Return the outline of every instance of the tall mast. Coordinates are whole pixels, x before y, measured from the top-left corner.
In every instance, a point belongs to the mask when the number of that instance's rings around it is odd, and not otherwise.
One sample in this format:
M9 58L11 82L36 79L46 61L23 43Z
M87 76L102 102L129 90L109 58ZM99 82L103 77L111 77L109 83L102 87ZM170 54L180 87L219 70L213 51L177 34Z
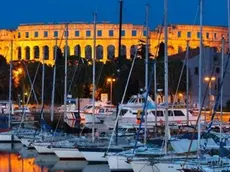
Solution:
M11 126L11 121L12 107L12 69L13 65L12 67L13 53L13 40L11 40L11 53L10 57L11 55L10 60L10 71L9 86L9 109L8 124L8 128L12 127Z
M149 4L146 4L146 44L145 49L146 47L145 52L145 90L147 94L148 84L148 65L149 51L148 47L150 46L148 45L149 39L149 32L148 25L149 9ZM145 125L144 140L145 145L147 142L147 108L145 108ZM147 100L145 101L148 101L148 97Z
M167 154L168 136L169 129L168 126L168 0L164 0L164 40L165 44L164 53L164 66L165 76L164 74L165 80L164 92L165 96L165 154Z
M43 51L42 66L42 90L41 99L41 103L42 107L41 105L42 111L41 118L44 119L44 115L43 111L44 105L44 85L45 71L45 60L44 62L45 56L45 50L43 46Z
M96 52L96 18L97 14L95 13L93 13L94 30L93 46L93 73L92 78L93 76L92 80L93 78L93 89L92 93L93 105L93 109L92 109L93 111L92 116L93 114L92 135L92 141L96 140L95 139L95 88L96 90L95 83L95 68Z
M199 74L198 91L198 98L199 112L201 113L202 108L201 105L202 107L202 102L201 98L202 96L201 91L202 91L201 87L202 81L202 66L203 50L203 39L202 41L203 37L203 0L200 0L200 48L199 65ZM200 156L200 141L201 137L200 132L200 119L199 117L198 124L198 150L197 148L198 159Z
M156 66L157 64L157 60L155 56L154 63L154 98L156 106L155 109L155 134L157 134L157 76L156 78L157 74Z
M223 117L222 119L223 115L223 85L221 86L220 99L220 109L221 113L220 114L220 142L222 142L222 123ZM224 65L224 54L225 40L226 39L222 38L222 51L221 66L221 82L223 82Z
M189 110L188 104L189 106L189 70L188 66L189 54L189 41L187 41L187 45L186 58L186 107L187 121L187 125L189 125L189 112L188 108Z
M118 57L117 74L117 90L118 94L116 111L116 116L120 115L118 114L119 110L119 106L121 97L120 75L121 59L121 47L122 31L122 26L123 20L122 22L123 16L123 0L120 0L119 15L119 30L118 47ZM117 122L115 127L116 131L116 135L115 139L116 141L116 145L118 142L118 124Z
M67 64L68 48L68 25L66 22L65 27L66 27L65 36L65 55L64 53L65 59L65 65L64 80L64 117L66 116L67 106L66 108L67 98Z
M52 91L51 106L51 122L53 122L54 116L54 105L55 91L56 74L56 67L57 53L57 48L58 50L57 43L57 37L55 40L55 50L54 61L53 72L53 76Z

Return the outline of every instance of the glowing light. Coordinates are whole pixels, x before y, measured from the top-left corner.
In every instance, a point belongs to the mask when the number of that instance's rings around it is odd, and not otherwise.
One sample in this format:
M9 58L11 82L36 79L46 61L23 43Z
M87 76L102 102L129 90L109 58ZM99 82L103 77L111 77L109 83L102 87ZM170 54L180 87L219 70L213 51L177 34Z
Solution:
M117 80L114 78L107 78L107 82L115 82Z
M177 94L180 96L178 97L183 97L183 94L181 93Z
M207 82L210 81L211 78L211 81L215 81L217 79L214 77L209 78L211 77L206 77L203 79Z
M18 68L14 70L13 69L13 74L14 86L17 88L19 86L20 82L21 79L24 71L23 72L23 68L20 67Z

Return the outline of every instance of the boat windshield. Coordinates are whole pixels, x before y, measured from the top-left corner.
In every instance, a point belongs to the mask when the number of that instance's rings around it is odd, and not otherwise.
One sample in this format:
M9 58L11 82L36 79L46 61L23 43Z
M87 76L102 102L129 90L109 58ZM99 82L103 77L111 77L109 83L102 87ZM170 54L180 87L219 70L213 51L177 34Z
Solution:
M132 98L127 102L130 103L135 103L136 102L136 98Z

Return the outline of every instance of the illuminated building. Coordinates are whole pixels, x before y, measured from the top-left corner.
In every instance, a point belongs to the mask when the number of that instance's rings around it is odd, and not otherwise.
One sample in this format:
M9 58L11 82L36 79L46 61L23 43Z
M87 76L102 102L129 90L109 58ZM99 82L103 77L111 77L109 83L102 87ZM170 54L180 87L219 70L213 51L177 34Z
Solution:
M58 38L57 43L62 52L64 52L65 36L68 35L68 54L73 55L78 55L85 58L91 58L93 53L93 24L77 23L68 23L68 33L64 33L65 27L65 23L55 24L51 23L49 24L25 24L21 25L15 30L0 30L0 54L6 57L8 62L10 58L10 41L13 40L13 60L24 59L41 61L44 56L45 62L49 64L53 64L54 55L55 39ZM96 41L97 48L96 52L97 58L104 62L118 56L118 43L119 25L117 24L99 23L101 24L97 24ZM185 51L186 47L186 41L190 39L190 47L195 48L199 46L200 33L199 32L199 26L187 25L170 25L168 29L169 35L168 45L169 47L169 55L176 54L179 52ZM122 27L122 43L121 54L129 58L134 55L135 50L135 46L139 44L140 39L145 40L146 33L144 27L141 25L125 24ZM204 46L215 47L220 50L221 44L221 38L224 37L227 39L228 33L227 27L208 26L204 26L203 29ZM161 27L159 26L150 32L150 52L155 56L160 42L164 40L164 35ZM159 34L161 36L159 42Z

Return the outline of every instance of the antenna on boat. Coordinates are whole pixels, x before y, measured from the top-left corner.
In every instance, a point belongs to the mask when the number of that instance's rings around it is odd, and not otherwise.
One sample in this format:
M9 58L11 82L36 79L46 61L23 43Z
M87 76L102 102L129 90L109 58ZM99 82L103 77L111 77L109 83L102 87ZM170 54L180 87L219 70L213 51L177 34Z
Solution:
M203 50L203 34L202 36L203 32L203 0L200 0L200 48L199 65L199 74L198 91L198 105L199 111L201 114L202 106L202 102L201 98L202 94L201 95L202 88L201 90L202 78L202 66ZM201 136L200 131L201 133L201 128L200 124L201 120L199 117L198 122L198 141L197 154L199 159L200 157L200 142Z
M12 69L13 65L12 67L13 53L13 40L11 40L11 50L10 65L10 71L9 86L9 108L8 123L8 128L12 127L11 126L11 121L12 107Z
M165 153L167 156L168 140L168 132L169 128L168 123L168 0L164 0L164 40L165 44L164 51L164 67L165 75L164 73L165 81L164 91L165 97Z
M93 64L93 73L92 75L93 79L92 77L93 83L93 89L92 93L93 105L92 113L93 117L92 136L92 140L94 143L95 137L95 68L96 52L96 21L97 13L93 13L94 30L93 45L93 60L92 58Z
M149 30L148 25L149 9L149 5L147 2L146 7L146 44L145 49L146 47L145 54L145 91L147 94L148 84L148 65L149 51L149 47L148 49L149 45L148 46L149 42ZM144 144L148 143L147 142L147 108L145 108L145 125L144 140ZM145 100L148 101L148 100L149 99Z

